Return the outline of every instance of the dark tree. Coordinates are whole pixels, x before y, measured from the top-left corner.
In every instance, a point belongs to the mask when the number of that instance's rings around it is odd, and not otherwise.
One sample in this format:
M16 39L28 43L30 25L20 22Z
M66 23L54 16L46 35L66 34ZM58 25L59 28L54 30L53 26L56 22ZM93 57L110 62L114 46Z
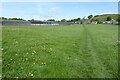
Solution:
M110 16L109 15L106 19L106 21L111 21L112 20Z
M92 22L96 20L93 18L89 21Z
M61 22L66 22L66 19L62 19Z
M89 14L88 19L90 19L94 16L92 15L90 15Z
M6 20L8 19L4 17L0 17L0 19L5 20Z
M77 18L69 20L72 22L79 21L82 19L80 18Z
M76 19L74 20L76 21L80 21L82 19L78 18Z
M7 20L24 20L21 18L10 18Z
M117 24L120 24L120 20L120 16L119 16L116 21L118 21L119 23Z
M49 21L55 21L55 19L48 19L50 20L46 20Z
M71 22L71 20L66 20L66 22Z
M71 19L71 22L75 21L73 20L75 19Z
M56 22L60 22L58 19Z
M99 24L103 23L98 19L95 19L95 22L96 20L98 24Z

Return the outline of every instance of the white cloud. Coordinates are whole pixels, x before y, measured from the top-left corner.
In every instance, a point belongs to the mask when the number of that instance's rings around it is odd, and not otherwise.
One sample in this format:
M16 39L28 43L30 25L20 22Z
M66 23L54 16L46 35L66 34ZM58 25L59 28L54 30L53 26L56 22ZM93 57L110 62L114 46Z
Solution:
M107 12L105 13L100 13L100 15L107 14L117 14L119 13L111 12Z
M48 10L51 12L55 12L60 10L62 8L60 7L53 7Z

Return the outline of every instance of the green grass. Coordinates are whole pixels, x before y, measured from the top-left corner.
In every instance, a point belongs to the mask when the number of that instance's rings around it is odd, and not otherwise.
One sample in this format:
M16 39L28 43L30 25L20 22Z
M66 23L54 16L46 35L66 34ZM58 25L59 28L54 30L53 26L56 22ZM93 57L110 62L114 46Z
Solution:
M12 78L20 77L24 78L28 77L43 78L113 78L117 77L118 67L118 49L117 45L118 37L118 26L116 25L105 25L99 24L101 25L85 25L59 26L3 26L3 53L2 58L3 62L2 71L3 72L2 77L9 77L7 78L14 77Z

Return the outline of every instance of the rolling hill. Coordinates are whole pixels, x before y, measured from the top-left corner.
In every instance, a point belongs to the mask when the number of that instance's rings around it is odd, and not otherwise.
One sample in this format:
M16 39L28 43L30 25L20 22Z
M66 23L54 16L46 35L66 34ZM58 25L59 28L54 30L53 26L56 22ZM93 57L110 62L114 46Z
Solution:
M102 15L96 15L94 18L94 20L98 19L100 21L105 21L108 16L110 16L112 19L117 20L118 18L118 14L104 14Z

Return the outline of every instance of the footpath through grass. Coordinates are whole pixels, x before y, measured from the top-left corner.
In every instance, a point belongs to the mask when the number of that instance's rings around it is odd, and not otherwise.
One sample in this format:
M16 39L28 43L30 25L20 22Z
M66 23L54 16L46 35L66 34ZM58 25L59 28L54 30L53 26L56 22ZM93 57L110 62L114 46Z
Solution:
M3 29L3 49L2 61L3 59L2 72L3 72L2 77L12 77L16 78L19 77L26 78L30 77L41 78L93 78L108 78L117 77L118 65L118 49L117 45L118 35L118 26L116 25L74 25L70 26L4 26Z

